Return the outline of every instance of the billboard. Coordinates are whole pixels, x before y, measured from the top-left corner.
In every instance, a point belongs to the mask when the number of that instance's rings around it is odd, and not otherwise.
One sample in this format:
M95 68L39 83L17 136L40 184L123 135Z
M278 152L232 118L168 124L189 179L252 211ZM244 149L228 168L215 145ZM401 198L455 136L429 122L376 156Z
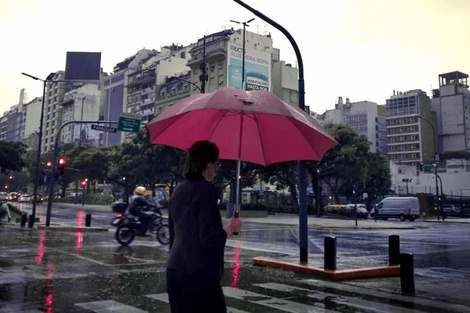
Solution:
M245 47L245 65L244 76L245 90L264 90L269 91L271 86L270 72L271 68L271 54L268 52L260 51L248 48ZM229 51L228 55L227 86L233 88L242 89L242 71L243 46L230 41L228 44Z
M101 65L100 67L101 56L101 52L67 52L65 72L65 80L100 80Z

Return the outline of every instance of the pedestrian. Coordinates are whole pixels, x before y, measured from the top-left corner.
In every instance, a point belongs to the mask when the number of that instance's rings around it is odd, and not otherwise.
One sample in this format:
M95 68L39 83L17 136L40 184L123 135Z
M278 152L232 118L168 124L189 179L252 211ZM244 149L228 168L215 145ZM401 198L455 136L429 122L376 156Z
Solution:
M9 207L6 201L0 200L0 219L3 219L5 215L7 219L6 219L9 223L11 220L11 214L9 208Z
M223 274L224 250L228 234L240 231L242 224L240 218L232 218L224 229L220 212L217 204L218 196L215 186L211 183L220 167L218 147L214 143L207 141L198 141L191 146L187 154L183 170L184 182L177 186L170 199L169 212L170 246L170 253L167 265L167 290L172 313L205 312L226 313L225 297L221 285L221 281Z

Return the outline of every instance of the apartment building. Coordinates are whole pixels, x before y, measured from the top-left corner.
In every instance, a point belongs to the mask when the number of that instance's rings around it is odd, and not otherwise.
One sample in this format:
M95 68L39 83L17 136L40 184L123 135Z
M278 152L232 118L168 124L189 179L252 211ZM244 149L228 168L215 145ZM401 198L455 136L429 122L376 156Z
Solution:
M406 118L412 118L416 127L418 119L422 122L418 125L420 138L419 143L422 147L420 159L430 170L423 172L417 166L406 166L410 162L392 162L392 187L396 193L404 193L407 184L410 193L428 193L435 194L437 189L448 197L470 197L470 189L467 184L470 179L470 162L469 145L470 135L469 131L470 101L470 94L467 81L468 75L459 71L455 71L438 75L440 88L433 90L433 96L431 100L423 98L423 102L429 102L429 108L419 112L419 117L414 113Z
M366 137L371 144L370 147L370 151L374 153L380 153L387 154L387 142L386 119L386 111L384 106L368 101L351 102L347 97L345 102L343 102L343 98L339 97L334 109L330 110L326 110L323 114L316 116L321 122L343 123L347 124L356 132Z
M435 113L431 111L431 101L427 94L423 91L418 89L404 92L395 92L390 98L386 100L387 120L387 126L388 156L391 162L397 162L416 166L425 161L430 162L436 160L437 146L436 120Z

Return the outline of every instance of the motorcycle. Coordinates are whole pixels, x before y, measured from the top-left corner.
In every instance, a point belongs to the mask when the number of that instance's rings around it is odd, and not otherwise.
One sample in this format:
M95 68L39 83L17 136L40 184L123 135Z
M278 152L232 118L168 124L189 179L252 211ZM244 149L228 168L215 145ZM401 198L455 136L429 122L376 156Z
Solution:
M137 234L144 234L148 229L152 235L155 235L158 242L163 245L169 245L169 227L163 220L162 215L153 211L149 213L151 216L150 222L146 225L140 221L138 217L131 214L127 213L128 204L124 202L117 202L112 205L112 210L118 214L111 222L111 225L117 227L115 235L116 240L123 246L128 246L134 239Z

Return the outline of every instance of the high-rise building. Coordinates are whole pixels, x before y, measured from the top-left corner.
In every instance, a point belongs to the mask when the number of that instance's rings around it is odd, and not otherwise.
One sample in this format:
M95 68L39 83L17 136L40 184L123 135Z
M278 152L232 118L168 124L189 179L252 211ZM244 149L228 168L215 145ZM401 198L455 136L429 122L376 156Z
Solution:
M395 92L390 98L386 100L387 120L388 156L391 161L415 166L424 161L433 161L436 157L437 150L436 141L437 139L435 114L431 111L430 100L426 93L419 89L405 92Z

